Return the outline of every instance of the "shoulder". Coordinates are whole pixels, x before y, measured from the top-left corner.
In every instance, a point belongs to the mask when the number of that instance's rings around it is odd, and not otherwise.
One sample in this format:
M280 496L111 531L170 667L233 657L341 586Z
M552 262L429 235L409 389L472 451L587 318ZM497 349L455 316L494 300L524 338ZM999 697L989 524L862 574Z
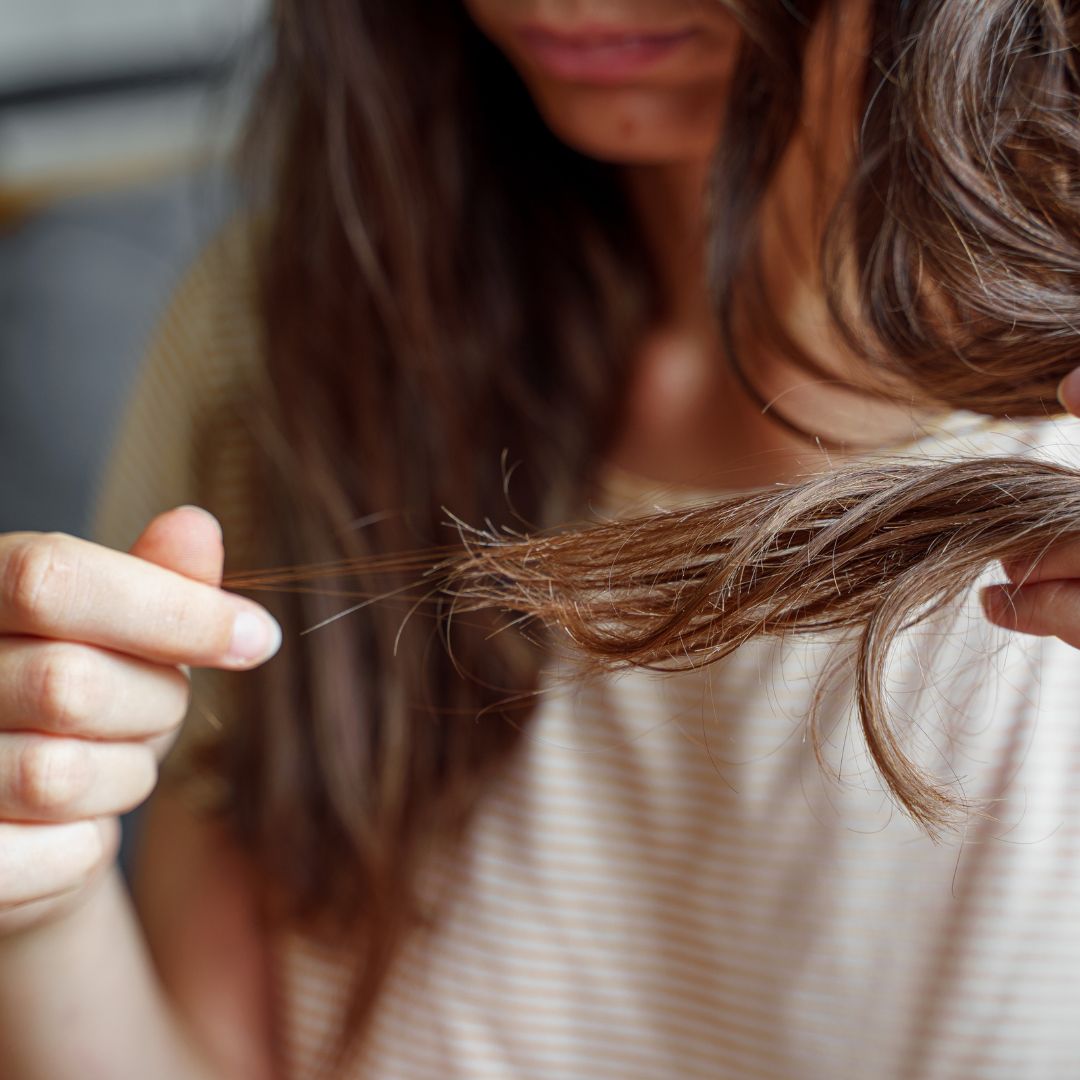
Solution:
M185 275L160 318L137 377L98 492L93 530L95 538L112 547L127 548L152 516L181 503L204 503L200 437L215 425L222 413L234 407L260 371L260 337L257 313L254 243L258 227L245 220L232 223L215 238ZM225 445L237 436L236 427L219 422L217 436Z

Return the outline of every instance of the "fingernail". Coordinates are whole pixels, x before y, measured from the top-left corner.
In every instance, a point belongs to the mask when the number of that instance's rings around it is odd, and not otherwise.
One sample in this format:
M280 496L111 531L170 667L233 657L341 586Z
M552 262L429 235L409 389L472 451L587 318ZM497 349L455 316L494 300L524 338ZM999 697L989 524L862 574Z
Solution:
M1058 400L1065 410L1074 414L1080 412L1080 368L1076 368L1063 378L1058 386L1057 393Z
M282 632L280 626L270 615L260 608L244 605L235 618L227 661L240 664L257 663L267 660L277 652L282 642Z

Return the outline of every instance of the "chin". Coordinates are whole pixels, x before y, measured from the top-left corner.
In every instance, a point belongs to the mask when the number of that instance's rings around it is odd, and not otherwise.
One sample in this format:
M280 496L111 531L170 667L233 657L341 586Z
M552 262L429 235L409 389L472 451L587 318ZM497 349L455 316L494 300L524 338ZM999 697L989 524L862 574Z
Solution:
M538 107L551 131L570 147L587 156L613 164L646 165L709 160L715 151L722 119L713 102L685 93L659 93L655 90L637 91L621 88L615 90L587 87L546 94L541 92L533 94Z

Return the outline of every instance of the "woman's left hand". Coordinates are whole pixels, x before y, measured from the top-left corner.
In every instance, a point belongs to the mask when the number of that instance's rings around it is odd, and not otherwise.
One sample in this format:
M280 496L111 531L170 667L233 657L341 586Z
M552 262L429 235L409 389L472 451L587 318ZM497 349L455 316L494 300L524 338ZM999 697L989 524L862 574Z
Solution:
M1005 628L1040 636L1055 636L1080 649L1080 541L1074 540L1050 547L1034 561L1003 564L1010 584L986 587L982 594L983 606L990 621ZM1080 367L1063 380L1058 392L1059 400L1069 413L1080 418Z

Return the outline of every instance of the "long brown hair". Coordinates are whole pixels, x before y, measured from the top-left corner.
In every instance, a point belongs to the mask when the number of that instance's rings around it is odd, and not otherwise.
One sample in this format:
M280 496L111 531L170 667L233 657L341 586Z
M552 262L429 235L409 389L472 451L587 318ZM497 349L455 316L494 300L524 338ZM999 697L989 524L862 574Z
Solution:
M489 779L520 743L545 651L513 629L492 636L485 604L454 625L452 652L444 646L454 591L430 604L427 618L403 620L400 605L369 603L310 638L297 634L341 609L333 591L375 598L411 594L417 566L379 557L455 544L447 511L472 524L535 531L580 519L621 406L628 360L652 316L656 285L643 240L612 169L569 150L546 129L515 73L456 4L410 0L278 0L277 49L256 113L262 161L272 174L270 224L259 245L259 309L266 369L267 419L254 426L265 460L261 491L268 561L290 566L341 561L337 580L281 596L277 611L291 632L285 650L250 687L245 718L230 727L220 752L230 822L278 901L277 917L358 930L363 951L348 1026L359 1032L404 935L417 919L412 889L427 852L459 838ZM830 283L855 266L856 310L831 297L836 321L886 385L916 399L999 414L1036 415L1052 408L1056 381L1077 362L1079 241L1076 10L1053 0L989 0L978 5L915 0L873 4L857 164L821 257ZM799 116L806 40L827 4L730 2L746 33L714 173L711 267L729 360L738 362L738 314L756 305L759 210ZM898 796L932 825L948 805L888 752L880 759ZM776 515L775 501L760 505L743 530ZM503 602L522 579L499 575ZM548 616L526 597L518 609ZM594 651L619 655L616 639Z

